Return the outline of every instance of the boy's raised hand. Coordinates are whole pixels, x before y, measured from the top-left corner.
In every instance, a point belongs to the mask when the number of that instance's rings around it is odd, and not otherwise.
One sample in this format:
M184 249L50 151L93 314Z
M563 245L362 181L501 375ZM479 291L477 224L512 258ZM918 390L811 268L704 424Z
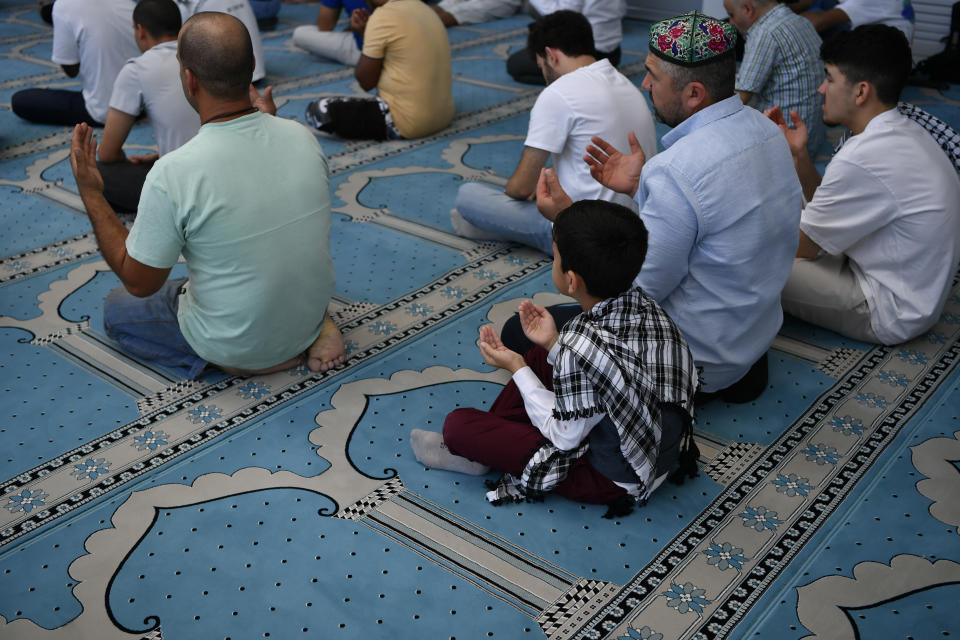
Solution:
M559 336L554 319L550 313L543 307L535 304L529 300L524 300L517 309L522 328L524 333L529 340L548 351L552 348Z
M484 359L487 364L509 370L512 374L527 365L522 356L504 346L501 341L496 331L492 325L485 325L480 328L478 346Z

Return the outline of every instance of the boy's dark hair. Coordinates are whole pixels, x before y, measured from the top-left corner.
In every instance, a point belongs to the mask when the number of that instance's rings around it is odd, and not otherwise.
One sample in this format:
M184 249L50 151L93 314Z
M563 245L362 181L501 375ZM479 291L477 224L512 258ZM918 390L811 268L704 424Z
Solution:
M820 54L824 63L835 65L850 83L867 82L875 87L878 99L885 105L896 105L912 68L912 56L909 43L904 33L895 27L879 24L861 25L851 31L841 33L832 39L822 44Z
M574 271L583 279L589 294L602 299L615 297L630 289L642 266L647 251L648 233L640 217L635 213L619 204L598 200L581 200L560 212L554 222L553 238L560 256L562 271Z
M173 0L140 0L135 7L133 13L134 24L140 24L153 38L170 37L176 37L180 30L182 23L180 11Z
M546 47L558 49L568 56L575 57L582 55L596 56L592 27L589 22L582 14L567 10L561 10L542 17L530 24L527 42L528 51L531 57L539 56L545 57Z

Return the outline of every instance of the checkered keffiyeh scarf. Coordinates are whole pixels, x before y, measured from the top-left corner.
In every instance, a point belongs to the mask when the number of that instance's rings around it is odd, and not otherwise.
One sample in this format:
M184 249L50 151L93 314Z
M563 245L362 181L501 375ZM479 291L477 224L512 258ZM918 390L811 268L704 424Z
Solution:
M960 134L948 124L917 106L910 103L900 102L897 108L900 113L923 127L941 147L958 172L960 172ZM837 153L850 136L848 131L841 137L833 152Z
M909 103L901 102L898 106L898 111L905 116L921 125L935 140L939 144L953 164L956 170L960 172L960 134L948 124L917 106Z
M694 361L685 340L670 318L652 299L636 288L618 297L602 301L592 309L571 319L561 331L553 378L556 401L553 417L558 420L581 419L604 413L614 422L621 439L621 452L640 478L648 477L655 467L661 432L660 405L674 403L693 414L693 401L698 382ZM506 473L486 498L492 502L538 497L550 491L566 478L573 463L589 450L586 438L577 448L563 452L548 442L535 452L518 479Z

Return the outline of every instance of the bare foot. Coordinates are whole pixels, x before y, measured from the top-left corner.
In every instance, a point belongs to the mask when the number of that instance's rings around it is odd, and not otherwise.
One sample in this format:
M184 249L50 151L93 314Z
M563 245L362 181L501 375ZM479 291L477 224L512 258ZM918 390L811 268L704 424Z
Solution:
M342 364L345 358L345 344L341 333L330 317L327 316L319 335L307 351L307 366L313 372L326 371Z
M233 375L244 376L265 375L287 370L302 365L304 360L303 353L283 363L263 369L257 370L245 370L219 365L215 365L227 373Z

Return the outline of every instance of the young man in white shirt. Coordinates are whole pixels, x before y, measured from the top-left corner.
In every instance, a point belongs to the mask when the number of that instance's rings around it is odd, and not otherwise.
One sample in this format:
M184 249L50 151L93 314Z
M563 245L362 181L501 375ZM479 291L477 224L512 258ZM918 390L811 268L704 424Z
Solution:
M140 0L133 12L134 38L143 55L128 61L121 70L115 83L99 152L99 168L104 180L106 200L119 212L132 212L136 210L143 184L148 172L159 157L179 147L194 136L200 128L200 118L184 97L180 77L180 66L177 57L177 38L181 24L181 14L173 0ZM122 147L137 118L145 110L149 117L158 149L155 154L126 156Z
M529 0L530 13L537 18L562 10L580 12L589 22L593 31L594 45L593 55L598 59L608 59L614 68L618 66L621 58L622 20L626 14L626 0ZM511 54L507 62L507 71L516 81L528 84L543 85L544 81L534 60L534 53L526 48Z
M504 190L475 182L460 186L451 220L455 231L465 237L476 239L507 239L526 244L549 254L552 250L551 222L539 214L533 198L539 174L552 155L556 172L569 188L572 199L601 199L633 207L631 198L616 193L593 180L581 157L592 138L612 136L625 146L632 132L649 158L656 153L656 137L652 115L640 90L606 60L597 60L593 54L592 27L583 15L572 11L560 11L541 18L529 26L528 48L535 53L547 86L538 97L532 111L523 153Z
M785 312L858 340L893 345L912 339L931 328L939 317L960 262L960 180L936 141L919 125L897 111L897 102L913 63L909 45L901 30L885 25L864 25L824 43L821 52L827 76L819 90L824 97L823 116L825 124L846 126L854 134L834 156L821 179L806 150L806 130L795 111L790 114L796 129L788 129L778 108L769 114L785 133L808 202L801 216L798 253L781 299Z
M107 117L109 101L115 78L126 60L139 54L131 32L132 15L135 4L133 0L58 0L53 7L53 36L52 61L61 65L66 75L71 78L79 77L83 91L35 88L18 91L11 98L11 110L22 118L42 124L73 125L82 122L101 127Z

